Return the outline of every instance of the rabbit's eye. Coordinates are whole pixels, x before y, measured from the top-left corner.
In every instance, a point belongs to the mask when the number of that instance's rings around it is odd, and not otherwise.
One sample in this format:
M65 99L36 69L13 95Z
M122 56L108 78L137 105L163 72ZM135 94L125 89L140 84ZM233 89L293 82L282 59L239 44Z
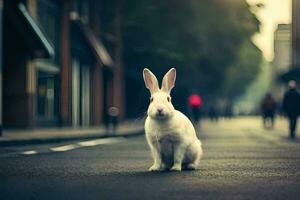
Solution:
M150 102L153 102L153 97L150 97Z
M169 102L171 101L171 97L168 96L167 99L168 103Z

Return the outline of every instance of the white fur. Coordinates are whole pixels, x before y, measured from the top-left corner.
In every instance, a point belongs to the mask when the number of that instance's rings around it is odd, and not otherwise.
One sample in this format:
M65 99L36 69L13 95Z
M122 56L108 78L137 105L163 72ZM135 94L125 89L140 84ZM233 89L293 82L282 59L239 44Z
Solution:
M182 167L189 169L195 169L198 165L203 153L200 140L197 137L194 127L188 118L182 113L174 109L169 96L172 88L174 87L176 76L176 71L173 67L164 77L163 80L162 89L158 88L157 80L154 74L149 70L145 68L143 73L146 86L150 91L152 100L148 108L148 116L145 123L145 128L146 138L150 148L154 161L153 165L149 169L149 171L156 171L168 169L176 171L181 171ZM163 110L159 113L157 110Z

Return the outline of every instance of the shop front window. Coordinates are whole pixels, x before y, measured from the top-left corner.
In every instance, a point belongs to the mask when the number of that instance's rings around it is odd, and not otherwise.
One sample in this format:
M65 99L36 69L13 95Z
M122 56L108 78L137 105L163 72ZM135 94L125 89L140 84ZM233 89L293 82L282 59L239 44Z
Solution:
M43 118L46 119L50 119L50 120L55 118L57 111L56 113L57 107L55 85L55 75L49 73L43 72L38 72L37 83L37 110L38 116Z

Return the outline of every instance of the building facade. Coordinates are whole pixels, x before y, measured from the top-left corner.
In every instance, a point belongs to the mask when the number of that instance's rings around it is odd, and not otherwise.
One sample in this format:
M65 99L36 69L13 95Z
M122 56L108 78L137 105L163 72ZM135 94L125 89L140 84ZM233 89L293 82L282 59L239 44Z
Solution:
M278 24L277 28L274 34L274 52L273 67L273 71L275 74L274 78L275 77L279 74L288 70L292 62L291 61L292 57L291 50L291 43L292 45L291 38L292 40L291 34L292 30L290 24Z
M120 70L116 70L114 51L108 52L100 38L101 31L99 9L101 1L91 0L4 0L3 15L3 44L1 48L5 49L3 57L3 125L8 128L13 127L27 128L45 126L84 126L101 125L109 120L107 112L110 106L114 106L116 85L123 80L114 74Z
M3 0L0 0L0 137L2 134L2 23L3 19L2 21L3 13Z
M274 34L274 57L272 65L272 92L276 99L281 99L282 96L284 91L284 87L278 82L277 78L279 75L288 71L291 65L292 61L292 50L291 46L292 42L291 41L292 37L291 33L292 33L291 25L289 24L278 24L277 28Z
M292 66L296 67L300 67L300 0L292 0Z
M292 39L291 37L292 42L291 47L292 47L291 51L292 57L291 56L292 62L289 71L285 72L286 73L281 74L279 78L284 82L288 82L290 80L296 80L299 85L300 79L300 0L292 0Z

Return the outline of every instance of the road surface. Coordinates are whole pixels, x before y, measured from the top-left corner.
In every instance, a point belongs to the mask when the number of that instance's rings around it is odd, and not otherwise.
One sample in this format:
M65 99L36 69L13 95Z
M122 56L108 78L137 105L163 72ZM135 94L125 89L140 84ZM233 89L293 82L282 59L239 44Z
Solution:
M44 145L0 147L0 200L19 199L107 199L111 200L118 199L233 199L300 199L300 140L290 141L284 132L286 128L279 125L273 130L262 130L260 120L256 118L237 118L239 119L226 120L215 123L206 122L202 123L199 129L199 136L202 140L204 152L204 157L197 171L170 172L148 172L147 170L151 163L150 153L147 145L144 136L129 138L120 138L80 141Z

